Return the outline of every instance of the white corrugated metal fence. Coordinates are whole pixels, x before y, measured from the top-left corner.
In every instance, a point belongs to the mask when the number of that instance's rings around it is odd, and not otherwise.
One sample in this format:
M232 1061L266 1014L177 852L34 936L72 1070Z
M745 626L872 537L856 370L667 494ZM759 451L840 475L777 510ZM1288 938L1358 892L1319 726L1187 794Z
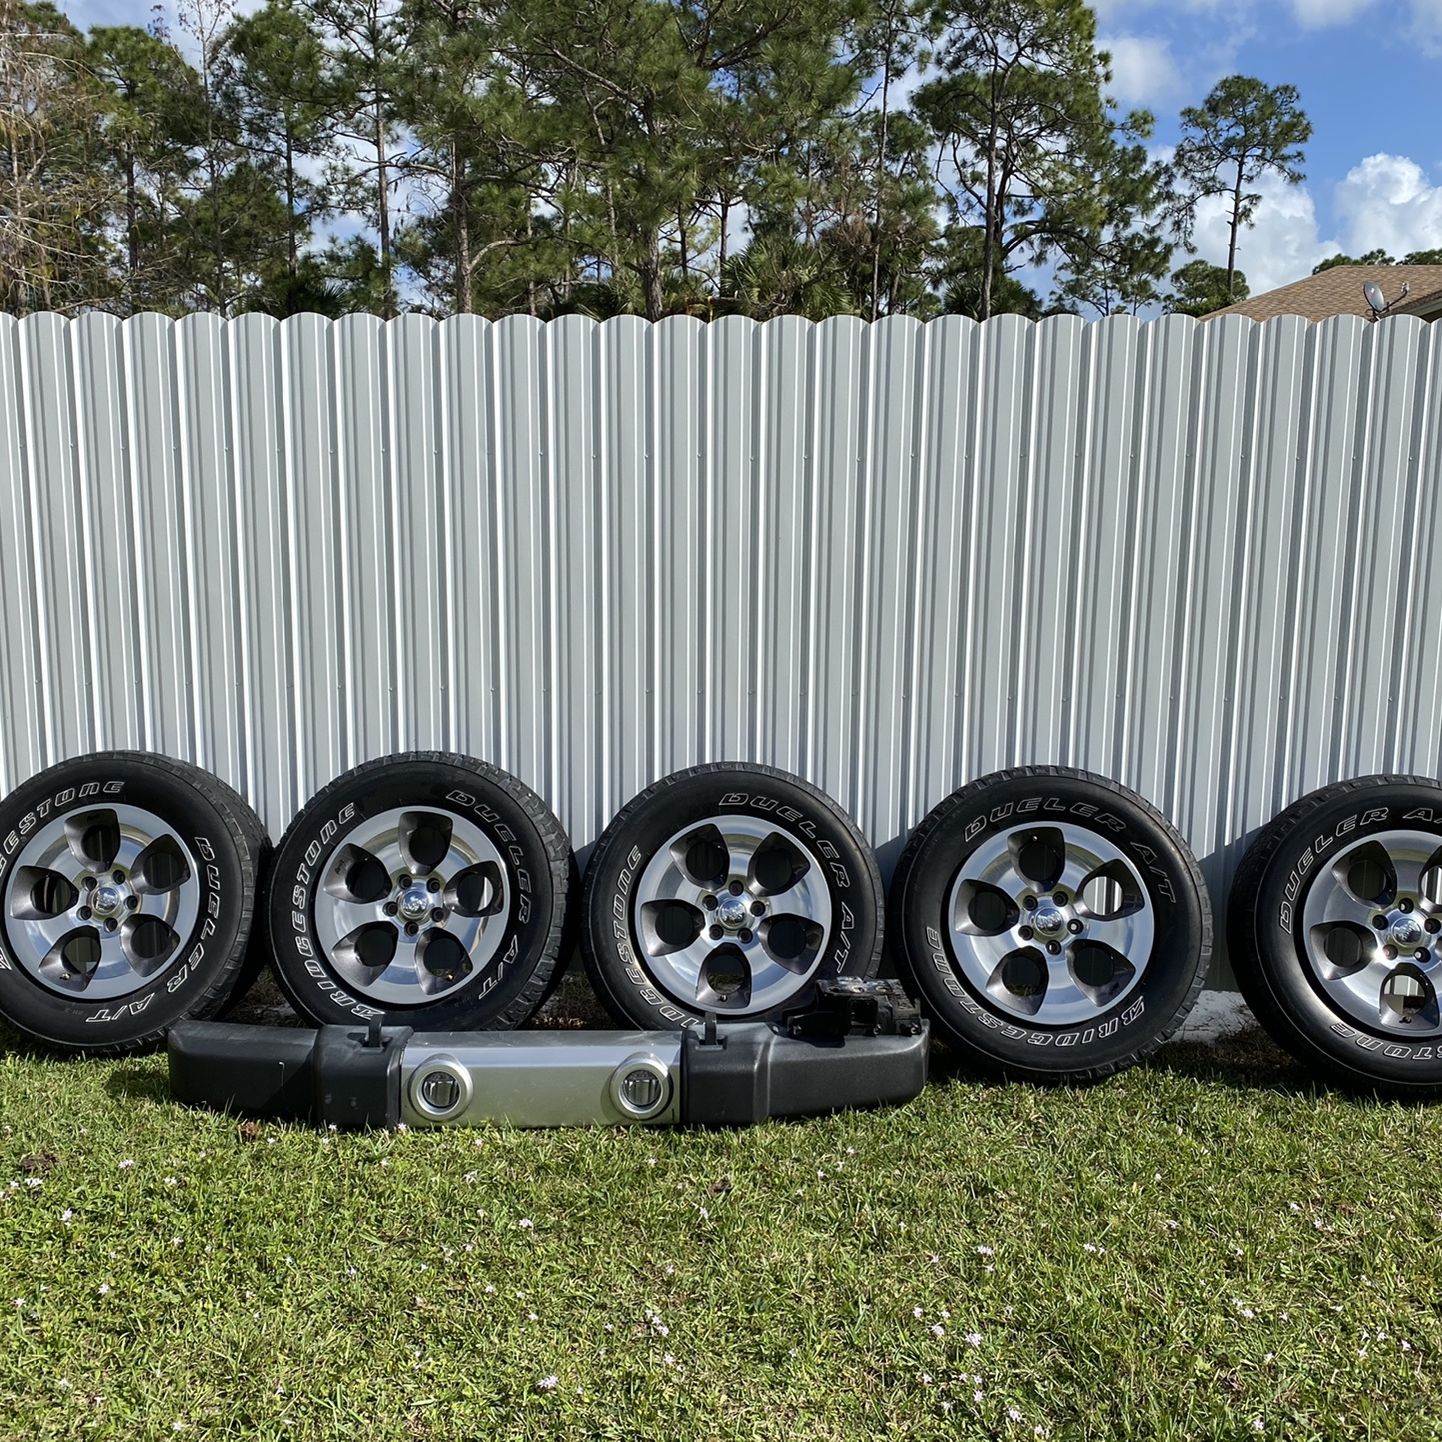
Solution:
M135 318L0 318L0 790L65 756L108 745L155 749L208 766L249 796L277 836L306 797L355 761L407 748L456 748L504 765L542 792L583 847L635 791L665 772L704 759L758 759L802 773L852 809L889 868L914 821L962 780L1014 762L1059 762L1097 769L1139 789L1179 824L1221 889L1247 832L1318 783L1386 768L1441 772L1442 330L1416 322L1080 321L719 321L455 320Z

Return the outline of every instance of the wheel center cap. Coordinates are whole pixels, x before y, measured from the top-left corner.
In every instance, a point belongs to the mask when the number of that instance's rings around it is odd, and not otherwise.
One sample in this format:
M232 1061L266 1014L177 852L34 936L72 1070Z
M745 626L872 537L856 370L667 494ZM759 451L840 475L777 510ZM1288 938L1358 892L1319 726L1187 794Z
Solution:
M108 914L113 912L121 905L121 893L115 886L101 886L95 890L92 900L92 910L101 914Z
M722 925L732 929L739 929L745 924L748 914L747 908L742 898L730 895L718 899L717 916Z
M1404 916L1395 921L1391 928L1391 938L1397 946L1410 947L1417 945L1423 937L1423 928L1416 918L1411 916Z
M1032 924L1034 931L1045 936L1055 936L1061 933L1065 927L1065 920L1060 911L1050 908L1041 908L1033 915Z
M430 909L429 893L425 887L413 886L403 893L397 905L401 915L410 920L418 919Z

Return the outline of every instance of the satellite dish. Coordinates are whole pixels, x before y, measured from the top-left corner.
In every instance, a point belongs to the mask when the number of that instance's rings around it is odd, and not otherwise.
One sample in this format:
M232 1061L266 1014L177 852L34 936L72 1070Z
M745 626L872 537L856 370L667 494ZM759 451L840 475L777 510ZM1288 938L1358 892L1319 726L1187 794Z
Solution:
M1381 288L1376 282L1367 282L1364 286L1364 294L1367 302L1376 317L1384 316L1389 308Z

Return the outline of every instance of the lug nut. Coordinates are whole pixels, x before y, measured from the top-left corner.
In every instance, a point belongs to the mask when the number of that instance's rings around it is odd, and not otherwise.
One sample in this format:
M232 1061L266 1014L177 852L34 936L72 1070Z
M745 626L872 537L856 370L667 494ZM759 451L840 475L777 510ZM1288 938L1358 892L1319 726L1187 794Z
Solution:
M1028 894L1023 897L1023 904L1026 909L1031 910L1035 910L1038 904L1035 896Z
M405 929L407 936L415 936L418 932L419 928L415 921L406 922Z
M112 873L112 878L115 883L123 883L125 879L125 873L119 869L115 869Z
M442 883L439 877L433 876L427 881L427 889L432 893L440 891Z
M139 906L139 898L133 895L126 898L125 906L130 910L136 910Z
M712 925L709 929L709 935L712 940L720 940L724 934L724 928L718 924Z
M752 914L759 917L765 914L765 903L760 900L755 900L751 905L751 910Z
M1383 914L1379 913L1373 917L1374 927L1380 930L1386 930L1389 925L1388 917Z
M1442 930L1442 920L1433 917L1427 919L1424 924L1427 932L1431 934L1436 934Z
M1081 933L1083 929L1083 925L1081 921L1077 919L1072 919L1068 924L1068 929L1071 934L1075 935Z
M1061 945L1056 941L1048 943L1047 950L1052 955L1058 955L1061 951Z
M1068 899L1067 895L1064 891L1056 891L1053 896L1053 900L1056 905L1061 906L1066 904Z
M1024 940L1031 940L1035 934L1030 926L1024 925L1019 930L1020 937Z
M82 887L87 890L94 889L97 883L95 877L87 874L81 878Z
M407 873L399 873L395 879L395 883L398 888L404 889L410 886L411 882L411 876Z
M753 939L753 934L751 930L747 928L742 928L738 933L740 941L744 943L748 943Z
M1411 912L1413 909L1413 902L1407 898L1403 898L1399 903L1399 909L1404 912Z
M702 905L705 910L714 910L718 904L715 896L709 893L702 897Z
M1420 962L1426 962L1430 954L1426 948L1418 948L1414 954L1416 960Z
M1383 948L1384 955L1387 959L1391 960L1396 958L1397 954L1396 948L1389 944Z
M398 905L393 901L387 901L383 908L385 915L392 917L396 916L398 911Z
M437 907L432 909L431 914L432 920L438 923L444 921L446 915L445 908Z
M80 920L85 921L90 920L92 916L92 912L89 907L81 906L77 914Z
M743 883L739 880L732 880L729 885L730 895L737 896L741 895L744 889Z
M105 923L105 928L108 933L114 933L117 929L118 924L114 918L110 918Z

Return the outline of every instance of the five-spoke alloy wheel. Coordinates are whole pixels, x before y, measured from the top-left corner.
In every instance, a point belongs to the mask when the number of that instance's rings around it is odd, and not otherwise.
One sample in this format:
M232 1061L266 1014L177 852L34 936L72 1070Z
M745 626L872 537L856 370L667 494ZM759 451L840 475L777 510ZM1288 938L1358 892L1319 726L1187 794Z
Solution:
M584 901L583 954L595 988L614 1014L637 1027L682 1026L706 1013L733 1018L772 1016L803 1003L821 977L875 975L881 947L882 901L875 860L853 822L825 795L799 779L768 768L736 764L698 767L667 777L630 802L598 841L588 868Z
M1437 782L1406 776L1378 776L1331 785L1300 799L1260 833L1240 865L1230 898L1228 940L1233 965L1247 1002L1274 1038L1314 1069L1344 1083L1414 1095L1442 1092L1442 788Z
M502 770L461 756L418 752L366 763L328 785L298 815L277 851L268 925L279 982L298 1010L318 1023L381 1018L388 1022L435 1029L511 1027L528 1020L560 979L566 953L568 906L574 894L574 860L562 826L533 792Z
M1210 947L1210 910L1196 863L1175 830L1139 796L1099 776L1057 768L1027 768L981 778L945 799L918 827L898 866L890 900L904 968L935 1020L973 1060L1012 1075L1049 1080L1088 1080L1110 1074L1148 1054L1180 1025L1203 984Z
M21 1030L55 1048L119 1053L156 1044L174 1019L214 1015L227 1005L243 976L256 889L267 844L260 821L238 795L216 778L182 762L149 753L108 752L63 762L29 781L0 804L0 1010Z

